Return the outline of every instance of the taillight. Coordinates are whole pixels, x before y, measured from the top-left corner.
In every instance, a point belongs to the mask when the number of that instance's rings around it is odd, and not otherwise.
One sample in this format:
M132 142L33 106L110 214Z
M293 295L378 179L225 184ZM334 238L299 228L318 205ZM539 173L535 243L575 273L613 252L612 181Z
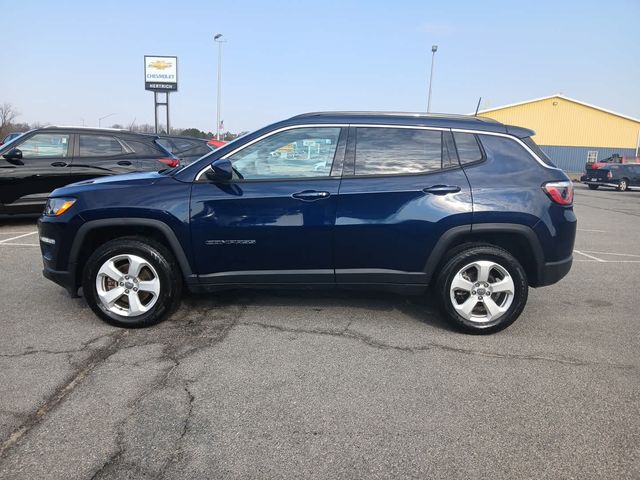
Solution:
M612 179L613 177L613 175L611 171L608 171L607 174L607 179Z
M560 205L572 205L574 193L572 181L560 181L558 182L550 182L543 185L542 188L552 201Z
M176 167L180 165L180 160L176 158L160 158L159 161L164 164L171 168L172 168Z

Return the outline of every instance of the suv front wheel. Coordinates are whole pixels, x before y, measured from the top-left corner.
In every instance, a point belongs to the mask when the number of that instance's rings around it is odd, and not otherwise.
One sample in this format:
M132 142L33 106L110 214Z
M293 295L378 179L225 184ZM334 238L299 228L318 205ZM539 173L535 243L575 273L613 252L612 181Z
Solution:
M443 267L438 278L437 287L443 309L449 321L458 328L469 333L484 334L491 333L504 329L516 320L524 308L528 295L528 283L525 271L515 257L505 250L491 245L477 244L469 244L461 247L451 252L452 256Z
M88 259L84 269L82 286L87 303L97 315L112 325L133 328L146 327L160 322L174 310L179 303L182 279L179 268L170 252L161 244L150 239L135 237L124 237L107 242L100 246Z

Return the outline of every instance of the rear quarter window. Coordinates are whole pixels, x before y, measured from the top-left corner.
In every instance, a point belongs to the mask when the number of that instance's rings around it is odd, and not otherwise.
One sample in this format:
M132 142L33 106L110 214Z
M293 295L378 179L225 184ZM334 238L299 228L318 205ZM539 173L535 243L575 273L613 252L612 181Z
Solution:
M141 141L133 139L125 139L124 142L135 155L135 156L140 157L148 156L152 157L156 157L165 155L171 152L165 152L163 147L154 143L153 140L149 141Z
M540 168L540 165L524 147L512 137L506 137L491 135L479 134L478 136L489 162L497 167L496 173L508 175L512 173L518 175L524 170L528 170Z
M534 141L531 137L526 137L521 139L544 163L552 167L557 167L554 163Z
M454 137L459 159L461 164L466 164L475 162L483 159L483 153L478 142L476 135L467 133L454 132Z

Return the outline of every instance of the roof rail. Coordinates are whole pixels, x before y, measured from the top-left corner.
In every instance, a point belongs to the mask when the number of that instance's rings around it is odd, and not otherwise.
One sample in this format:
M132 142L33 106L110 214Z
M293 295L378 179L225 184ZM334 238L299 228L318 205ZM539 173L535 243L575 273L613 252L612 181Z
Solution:
M476 117L471 115L455 114L428 113L422 112L403 112L369 111L320 111L316 112L309 112L296 115L290 118L302 118L324 116L378 116L401 117L429 118L440 119L454 119L475 120L479 122L496 123L500 123L493 119L485 117Z
M47 125L39 128L50 128L71 128L76 129L95 130L114 131L123 132L131 132L131 129L122 128L96 127L84 126L62 125Z

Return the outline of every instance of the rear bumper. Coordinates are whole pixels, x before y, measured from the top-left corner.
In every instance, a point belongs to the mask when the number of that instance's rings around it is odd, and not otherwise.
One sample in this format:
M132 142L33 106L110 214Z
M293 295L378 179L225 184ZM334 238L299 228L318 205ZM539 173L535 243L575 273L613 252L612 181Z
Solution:
M548 262L543 265L539 273L538 283L534 287L540 287L555 284L568 274L572 265L573 257L572 255L567 258L556 262Z
M605 186L617 188L618 186L618 184L617 183L613 183L596 181L585 181L587 180L580 182L588 185L592 185Z

